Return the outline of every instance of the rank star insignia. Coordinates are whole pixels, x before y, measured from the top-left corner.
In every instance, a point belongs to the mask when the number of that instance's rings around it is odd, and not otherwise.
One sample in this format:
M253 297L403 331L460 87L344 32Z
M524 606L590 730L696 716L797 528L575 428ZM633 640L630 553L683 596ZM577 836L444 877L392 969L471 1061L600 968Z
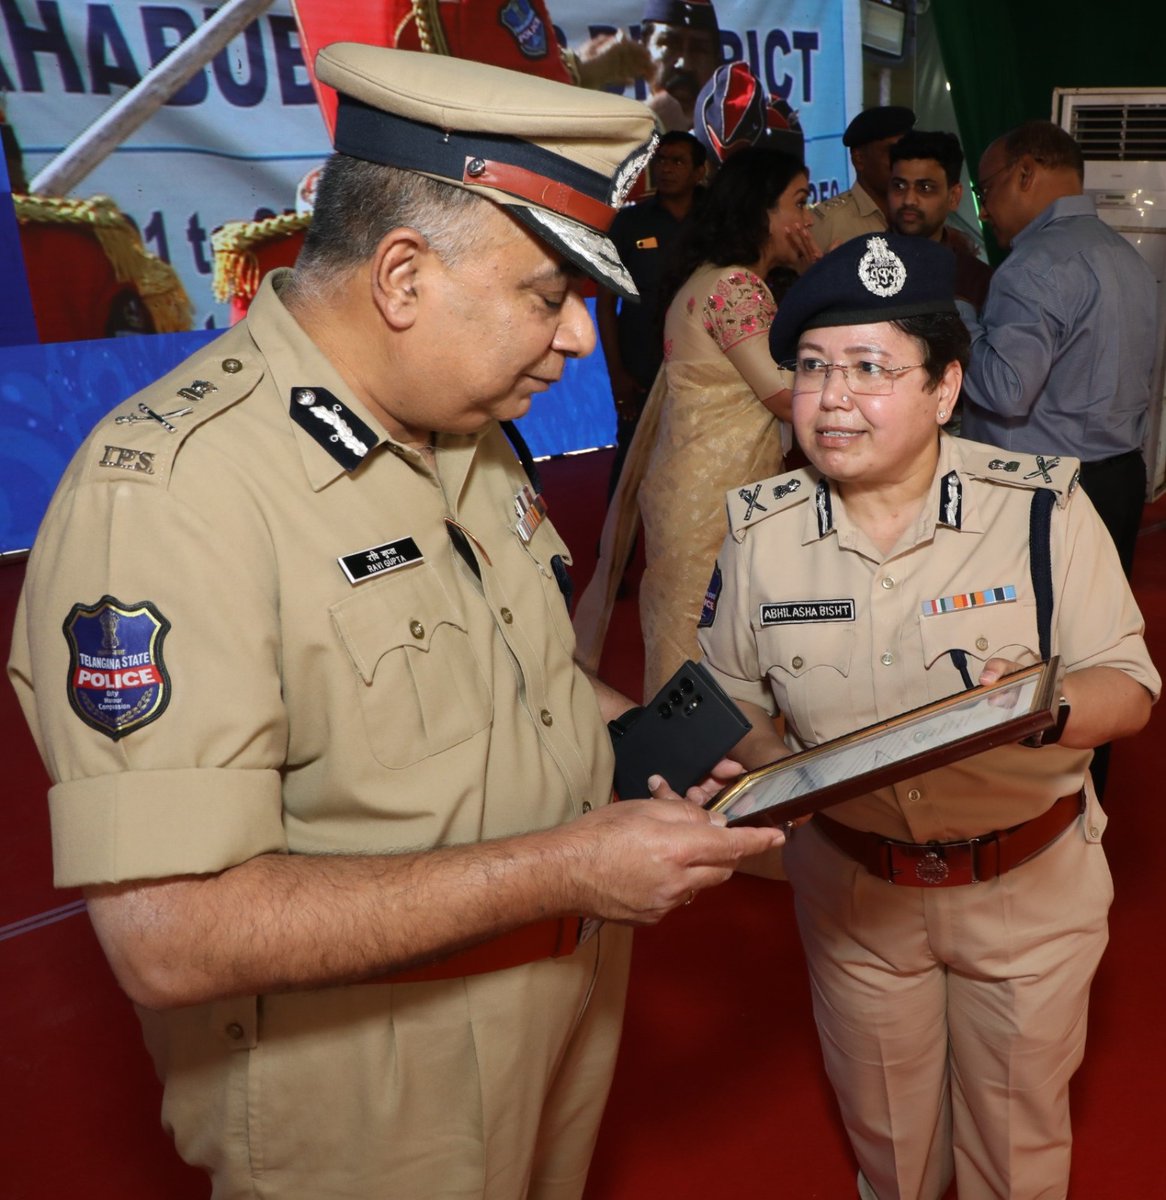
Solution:
M773 489L773 496L775 500L779 500L798 491L802 485L800 480L795 479L786 484L775 485Z
M999 471L1004 471L1010 473L1014 473L1019 470L1020 462L1016 460L1011 460L1007 461L998 459L992 459L988 465L988 470Z

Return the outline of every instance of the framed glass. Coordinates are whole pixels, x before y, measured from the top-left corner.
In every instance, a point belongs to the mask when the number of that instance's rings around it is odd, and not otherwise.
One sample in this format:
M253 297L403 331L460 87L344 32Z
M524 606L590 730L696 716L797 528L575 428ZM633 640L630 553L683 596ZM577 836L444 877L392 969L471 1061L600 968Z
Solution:
M729 825L777 825L906 778L1002 745L1018 742L1051 729L1061 720L1060 683L1062 672L1058 656L1021 670L990 684L979 686L856 731L746 773L705 804L707 809L725 814Z

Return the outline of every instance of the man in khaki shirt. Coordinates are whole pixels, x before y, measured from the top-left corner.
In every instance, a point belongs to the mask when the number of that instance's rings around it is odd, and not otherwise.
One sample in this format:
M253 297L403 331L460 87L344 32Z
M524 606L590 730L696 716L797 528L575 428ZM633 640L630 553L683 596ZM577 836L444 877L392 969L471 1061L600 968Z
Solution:
M57 883L84 886L95 928L117 977L136 1004L165 1088L163 1117L184 1157L212 1172L215 1197L576 1197L581 1193L619 1037L630 925L654 921L778 838L720 826L660 785L655 798L611 806L612 753L605 723L631 704L579 671L559 580L567 554L500 430L596 340L573 278L582 269L616 290L631 286L603 231L650 150L651 116L637 103L467 62L347 44L322 50L317 74L341 93L336 140L301 263L266 280L246 321L111 414L83 445L56 495L30 560L9 669L54 782L50 797Z
M889 229L887 195L890 176L890 147L915 124L915 115L911 109L901 106L882 106L864 110L850 122L843 134L843 145L849 148L856 181L852 187L813 207L814 222L811 233L819 248L825 252L863 233L879 233Z

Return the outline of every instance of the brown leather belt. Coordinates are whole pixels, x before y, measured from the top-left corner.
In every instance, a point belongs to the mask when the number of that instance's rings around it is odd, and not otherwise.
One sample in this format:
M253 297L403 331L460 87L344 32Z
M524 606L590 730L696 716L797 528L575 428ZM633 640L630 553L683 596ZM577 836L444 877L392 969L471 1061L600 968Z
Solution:
M1044 850L1085 811L1084 791L1058 799L1045 813L1013 827L962 841L915 844L889 839L875 833L857 830L842 824L820 812L813 817L813 824L839 849L876 877L904 887L950 887L991 880L1013 869Z
M580 918L573 917L544 921L524 926L431 964L369 979L365 983L388 984L445 980L502 970L547 958L560 957L571 954L579 944L582 922Z

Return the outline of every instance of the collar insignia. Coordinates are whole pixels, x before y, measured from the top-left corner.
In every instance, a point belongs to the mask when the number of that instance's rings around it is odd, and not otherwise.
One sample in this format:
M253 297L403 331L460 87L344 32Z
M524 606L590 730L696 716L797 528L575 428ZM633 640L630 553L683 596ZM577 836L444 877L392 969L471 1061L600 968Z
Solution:
M817 515L819 537L823 537L833 529L832 506L830 487L824 478L818 482L815 493L815 507Z
M302 428L347 471L354 470L377 442L377 435L358 416L323 387L297 387L292 390L290 413L293 420Z
M959 530L962 526L962 482L957 472L953 469L941 481L940 509L938 519L940 524Z

